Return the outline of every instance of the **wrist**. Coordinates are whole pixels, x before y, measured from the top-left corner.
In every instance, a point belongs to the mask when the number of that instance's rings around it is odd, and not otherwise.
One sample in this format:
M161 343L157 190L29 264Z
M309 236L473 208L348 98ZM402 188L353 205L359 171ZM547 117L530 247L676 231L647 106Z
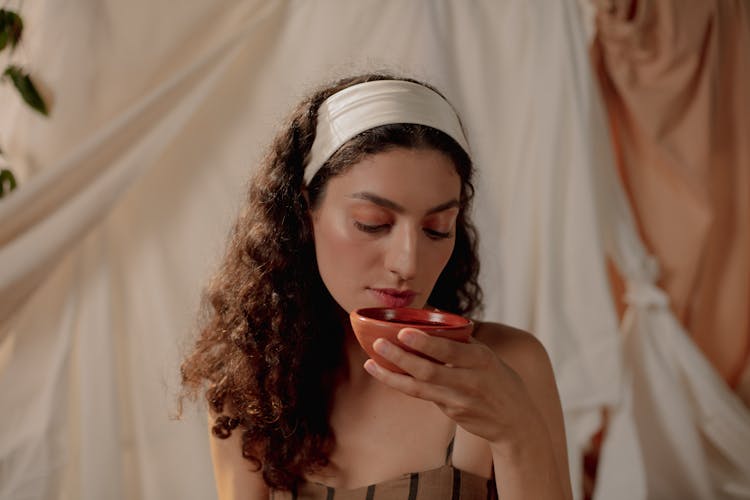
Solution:
M551 499L562 499L566 498L558 470L554 453L554 447L549 433L543 422L539 422L532 425L528 425L511 437L490 443L493 459L493 463L497 484L503 484L507 499L536 499L540 498Z
M508 431L502 434L500 438L489 442L493 456L502 457L515 461L522 459L527 456L535 456L551 448L551 439L545 424L540 415L534 415L533 417L524 419L523 423Z

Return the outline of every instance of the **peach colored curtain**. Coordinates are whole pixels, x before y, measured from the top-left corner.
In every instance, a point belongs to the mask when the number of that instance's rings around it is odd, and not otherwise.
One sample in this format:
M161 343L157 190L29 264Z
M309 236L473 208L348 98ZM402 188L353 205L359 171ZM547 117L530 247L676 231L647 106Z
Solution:
M725 380L750 403L750 381L741 382L743 370L747 370L750 347L750 3L745 0L619 0L598 3L594 57L612 129L617 163L645 243L658 260L662 271L658 283L667 291L671 307L696 344Z

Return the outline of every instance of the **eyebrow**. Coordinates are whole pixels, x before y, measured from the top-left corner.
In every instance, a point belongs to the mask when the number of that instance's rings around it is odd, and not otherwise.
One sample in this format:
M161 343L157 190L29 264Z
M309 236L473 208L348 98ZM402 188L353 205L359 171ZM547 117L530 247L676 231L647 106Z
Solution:
M394 211L398 213L403 213L407 210L402 206L390 200L369 192L356 192L349 197L368 201L380 206ZM432 214L446 210L455 207L460 207L459 200L453 199L431 208L427 210L426 215Z

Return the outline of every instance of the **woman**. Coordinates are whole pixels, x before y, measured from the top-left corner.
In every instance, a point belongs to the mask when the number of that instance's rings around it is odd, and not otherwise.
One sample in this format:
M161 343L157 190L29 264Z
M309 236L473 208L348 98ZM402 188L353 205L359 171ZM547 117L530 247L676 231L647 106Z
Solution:
M399 340L433 359L419 358L380 338L373 344L376 350L408 374L389 372L367 357L352 334L347 312L366 306L433 307L469 316L481 307L475 232L469 219L473 168L459 118L444 98L426 85L385 75L368 75L339 81L302 102L275 141L250 185L247 203L233 229L226 257L206 293L206 318L194 349L181 368L187 395L194 396L203 388L210 408L211 446L219 499L300 498L488 498L501 493L503 499L571 498L562 415L551 367L544 348L531 335L503 325L478 322L469 344L431 337L414 328L399 331Z

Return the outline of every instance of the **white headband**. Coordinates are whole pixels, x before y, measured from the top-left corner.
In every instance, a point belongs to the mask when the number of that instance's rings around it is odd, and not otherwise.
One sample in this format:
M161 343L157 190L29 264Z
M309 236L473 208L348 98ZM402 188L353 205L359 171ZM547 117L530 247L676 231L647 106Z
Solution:
M468 154L469 148L456 112L444 98L429 88L412 82L397 80L377 80L354 85L346 88L331 96L322 103L318 112L316 135L304 172L305 184L309 183L321 167L341 146L361 132L386 124L406 123L425 125L441 131L453 138Z

